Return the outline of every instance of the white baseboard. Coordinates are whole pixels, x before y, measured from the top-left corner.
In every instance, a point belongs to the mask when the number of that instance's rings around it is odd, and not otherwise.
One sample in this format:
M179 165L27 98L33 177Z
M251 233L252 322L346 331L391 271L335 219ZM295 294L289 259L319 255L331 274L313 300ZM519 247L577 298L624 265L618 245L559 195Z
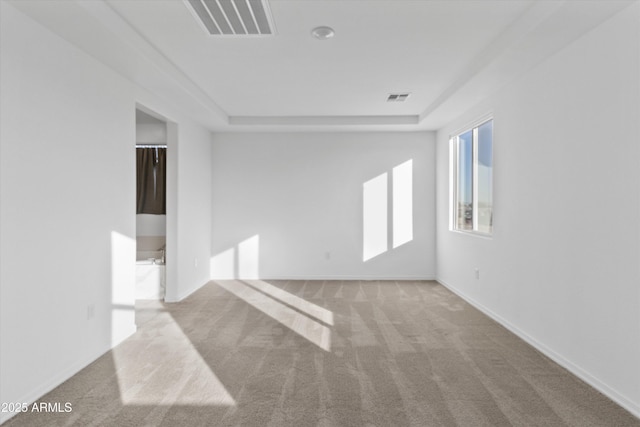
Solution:
M436 280L435 275L417 276L370 276L356 275L352 276L348 275L306 275L302 276L292 275L283 275L281 276L262 276L259 278L251 278L247 277L243 278L223 277L212 278L211 280L244 280L242 279L251 280L343 280L347 281L352 280L370 281L381 280L399 281L410 280Z
M20 398L16 399L11 399L11 402L18 403L26 403L30 406L39 399L46 394L73 376L103 355L137 331L135 324L131 333L126 335L123 339L109 347L72 364L65 369L57 373ZM4 423L20 413L0 413L0 424Z
M178 296L165 295L164 302L169 303L174 303L179 302L190 296L192 294L204 286L208 281L206 281L201 284L200 285L193 288L177 295ZM223 279L218 279L221 280Z
M174 303L179 302L186 298L199 289L201 286L188 291L175 296L167 295L165 295L164 300L164 302L169 303Z
M640 418L640 403L634 402L609 386L579 366L565 358L514 325L491 310L460 291L453 286L440 279L434 279L452 292L497 322L555 362L603 394L638 418Z

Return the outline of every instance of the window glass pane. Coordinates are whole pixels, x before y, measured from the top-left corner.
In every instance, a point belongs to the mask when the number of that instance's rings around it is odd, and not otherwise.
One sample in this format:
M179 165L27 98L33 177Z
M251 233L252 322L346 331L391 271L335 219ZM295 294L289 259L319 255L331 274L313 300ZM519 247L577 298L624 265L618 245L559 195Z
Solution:
M477 208L476 212L477 216L477 231L485 233L491 233L492 229L492 143L493 121L489 121L478 127L478 133L477 156L478 160L477 169Z
M463 230L473 230L473 159L473 149L472 130L458 136L458 177L457 200L458 204L457 209L457 228Z

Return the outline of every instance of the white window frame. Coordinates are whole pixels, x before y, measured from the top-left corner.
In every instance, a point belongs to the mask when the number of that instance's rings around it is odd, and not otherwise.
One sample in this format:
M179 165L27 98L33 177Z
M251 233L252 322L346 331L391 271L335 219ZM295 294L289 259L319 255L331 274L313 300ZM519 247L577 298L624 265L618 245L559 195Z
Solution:
M482 125L493 120L493 113L484 116L460 128L451 134L449 138L450 150L450 189L450 204L449 227L450 231L491 238L493 234L493 222L490 233L479 231L478 214L478 128ZM460 163L459 158L458 137L472 130L472 205L473 213L472 218L473 222L471 230L458 228L458 180L459 174L458 167ZM492 202L491 204L493 212L493 175L491 180L492 194ZM492 134L492 152L495 145L495 139ZM492 160L492 170L493 168L493 158Z

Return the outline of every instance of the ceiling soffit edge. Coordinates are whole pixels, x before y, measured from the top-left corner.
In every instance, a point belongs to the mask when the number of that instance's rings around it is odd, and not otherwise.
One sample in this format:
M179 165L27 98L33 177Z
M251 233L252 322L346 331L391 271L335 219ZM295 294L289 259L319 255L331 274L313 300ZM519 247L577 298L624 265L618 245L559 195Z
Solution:
M510 47L514 45L541 23L557 11L564 0L560 1L535 2L530 6L514 21L473 58L453 79L452 83L420 114L420 122L426 118L448 100L464 86L471 82L479 73L506 53Z
M283 125L323 125L330 126L334 125L338 126L361 125L416 125L420 122L418 115L389 115L385 116L231 116L229 119L229 125L254 126L274 125L278 126Z
M89 2L81 0L75 0L79 5L98 20L117 37L129 45L175 82L188 95L208 110L221 118L224 122L228 122L228 114L207 94L194 82L174 63L163 54L110 5L108 0L95 1Z

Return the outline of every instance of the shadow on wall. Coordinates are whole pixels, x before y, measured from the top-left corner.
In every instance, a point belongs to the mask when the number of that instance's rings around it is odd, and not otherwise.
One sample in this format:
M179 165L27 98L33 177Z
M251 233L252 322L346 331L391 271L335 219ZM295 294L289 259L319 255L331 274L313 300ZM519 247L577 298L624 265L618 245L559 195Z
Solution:
M413 240L413 161L409 160L391 169L391 173L386 172L364 183L363 188L363 263L390 250L398 247ZM392 241L392 248L388 245Z
M135 277L136 241L132 238L112 230L111 235L111 313L110 317L111 337L110 347L114 347L134 332L135 318ZM94 305L90 304L87 311L87 316L90 320L94 315Z
M215 272L216 278L225 279L233 279L237 278L250 279L259 279L259 261L260 251L259 247L260 243L258 234L255 235L224 251L212 257L210 261L210 272Z
M390 172L383 173L365 182L362 187L362 261L366 262L382 254L399 247L413 240L413 160L411 159L392 168ZM258 233L212 257L210 261L211 278L220 279L260 279L260 237Z

